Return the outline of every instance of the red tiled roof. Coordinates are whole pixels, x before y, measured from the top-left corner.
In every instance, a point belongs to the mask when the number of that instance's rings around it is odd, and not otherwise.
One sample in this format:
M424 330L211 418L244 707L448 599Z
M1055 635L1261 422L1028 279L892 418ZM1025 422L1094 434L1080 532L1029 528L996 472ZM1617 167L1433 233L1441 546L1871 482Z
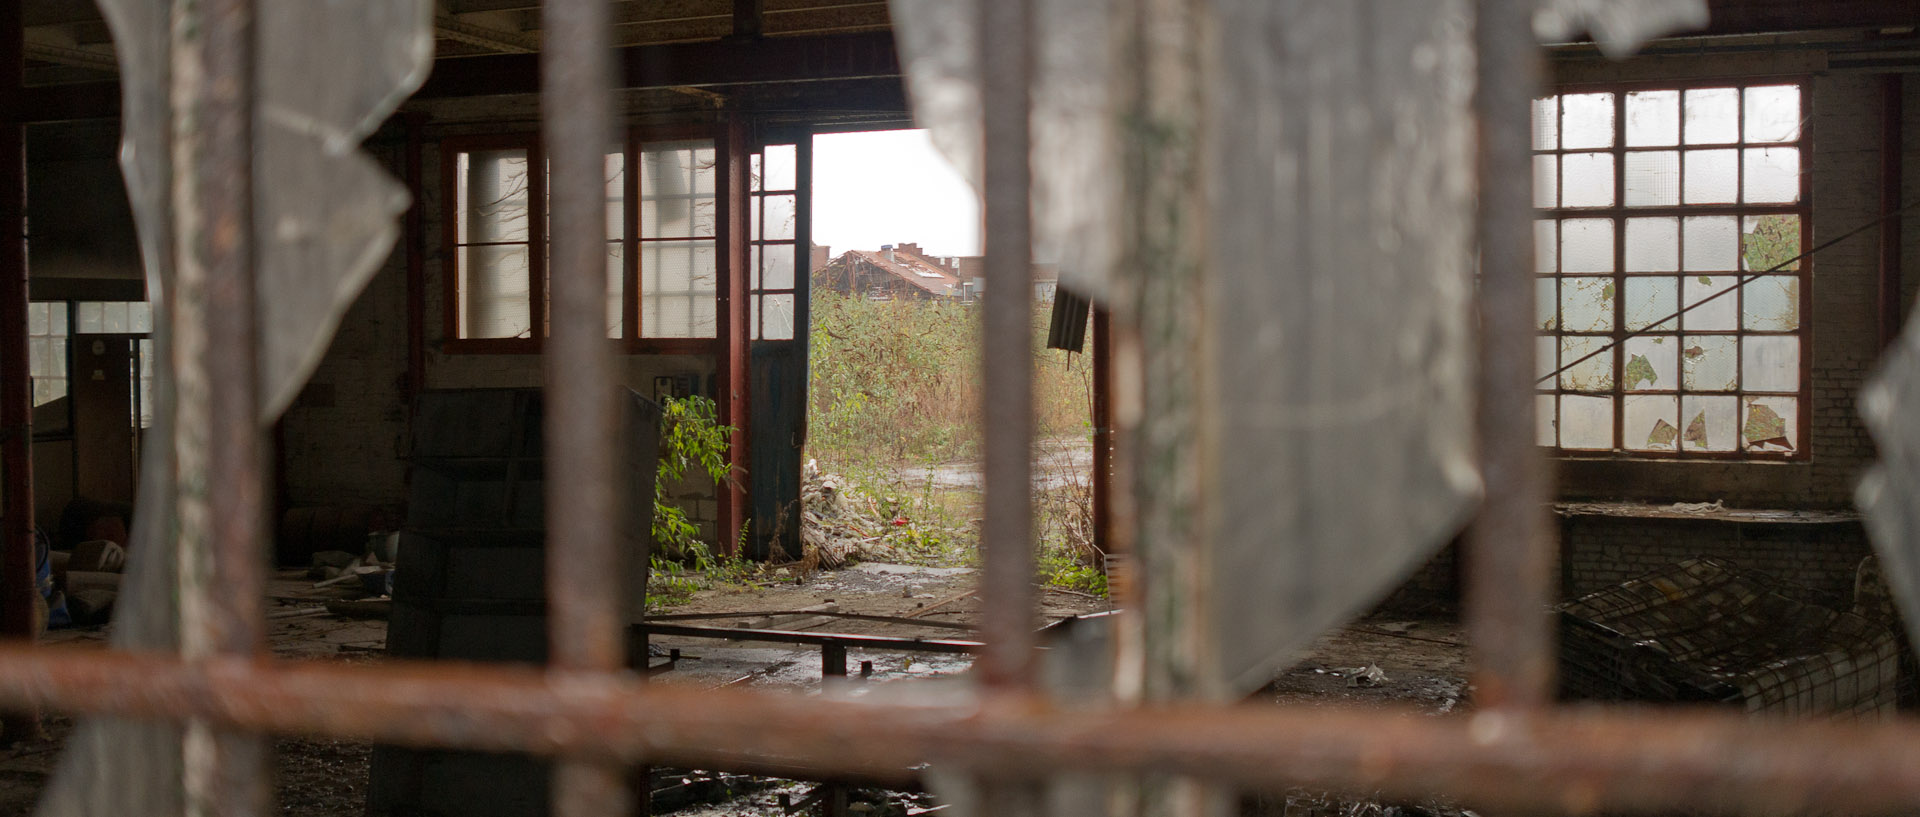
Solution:
M879 268L928 292L938 295L949 295L959 288L960 279L950 271L919 256L903 250L896 249L891 251L892 259L888 258L889 251L849 251L848 255L854 255Z

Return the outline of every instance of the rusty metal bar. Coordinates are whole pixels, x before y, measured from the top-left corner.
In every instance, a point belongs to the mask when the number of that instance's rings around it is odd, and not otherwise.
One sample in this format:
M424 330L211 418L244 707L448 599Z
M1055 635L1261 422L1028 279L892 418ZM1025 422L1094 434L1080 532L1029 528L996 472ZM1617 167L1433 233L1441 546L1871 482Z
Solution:
M35 635L35 555L31 417L33 404L28 331L29 302L24 213L26 189L24 125L18 118L20 93L24 83L24 36L21 5L11 2L0 10L0 471L4 471L5 483L0 488L4 504L0 509L0 639L31 640ZM37 713L0 713L0 741L40 736Z
M1553 567L1553 532L1548 515L1552 480L1534 440L1535 395L1531 375L1534 366L1531 204L1530 104L1542 77L1541 60L1530 28L1533 0L1478 0L1475 39L1479 70L1475 106L1479 122L1480 359L1478 429L1486 499L1469 533L1464 594L1467 629L1474 651L1478 703L1490 707L1537 707L1551 700L1554 667L1548 606Z
M981 540L984 562L982 635L987 645L980 659L983 683L1002 690L1024 687L1030 679L1035 615L1032 486L1032 444L1033 432L1030 159L1031 6L1028 0L980 2L984 172L984 262L987 285L983 319L984 518Z
M176 282L172 302L178 408L175 443L179 470L179 579L182 654L189 660L249 658L265 648L264 575L267 556L264 435L259 411L253 219L253 128L255 95L254 0L205 0L174 6L172 76ZM190 721L184 745L184 800L188 814L265 815L271 806L265 738L200 721Z
M736 761L802 763L825 774L846 773L906 780L905 768L920 761L948 763L984 774L1018 775L1040 769L1181 775L1256 788L1305 785L1398 798L1443 798L1479 807L1578 813L1688 809L1878 813L1920 809L1920 725L1910 720L1855 722L1758 718L1730 710L1567 708L1520 716L1498 710L1451 717L1410 717L1394 710L1178 706L1122 710L867 703L818 699L797 707L790 696L746 691L685 689L594 673L446 663L394 662L373 667L321 662L262 662L226 657L191 664L166 656L0 645L0 706L36 705L73 712L147 718L200 718L229 727L411 745L590 756L626 762L674 762L714 768Z
M606 273L605 156L615 139L608 5L604 0L548 0L541 7L547 42L563 45L541 50L542 139L551 168L551 322L545 351L547 467L546 471L547 587L550 666L570 670L616 671L625 664L624 602L627 559L645 556L620 553L616 506L615 377L606 316ZM632 813L636 804L621 764L564 756L555 767L552 804L557 817L602 817Z

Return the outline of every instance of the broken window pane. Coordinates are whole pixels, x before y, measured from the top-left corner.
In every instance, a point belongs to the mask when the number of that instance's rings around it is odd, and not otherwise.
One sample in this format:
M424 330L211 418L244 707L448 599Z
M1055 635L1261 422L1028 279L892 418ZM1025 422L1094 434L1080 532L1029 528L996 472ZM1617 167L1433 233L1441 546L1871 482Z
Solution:
M1626 397L1623 402L1623 447L1631 450L1654 451L1672 451L1678 449L1680 435L1678 397L1664 395L1638 395Z
M1589 94L1570 94L1561 96L1562 116L1561 138L1563 149L1612 148L1614 137L1614 95L1610 93Z
M1609 397L1594 397L1575 395L1562 395L1560 399L1559 430L1561 448L1582 450L1610 450L1613 446L1613 400Z
M1800 193L1799 150L1793 147L1760 148L1744 150L1744 188L1742 200L1748 203L1793 203L1798 201Z
M1680 204L1680 164L1678 151L1638 151L1626 154L1624 169L1625 201L1626 206L1653 206Z
M1683 226L1683 270L1693 272L1732 271L1736 269L1738 250L1738 224L1733 216L1693 216L1685 218Z
M1739 136L1739 90L1732 88L1687 90L1684 96L1684 141L1688 144L1715 144L1736 142Z
M1614 386L1614 357L1618 350L1605 348L1611 343L1611 338L1591 336L1561 336L1560 341L1560 365L1568 368L1559 376L1562 389L1592 392L1611 391Z
M1692 150L1685 153L1685 180L1683 198L1685 204L1731 203L1736 200L1738 181L1737 150Z
M1562 207L1608 207L1614 204L1615 187L1614 158L1612 153L1581 153L1562 156Z
M1556 172L1556 156L1550 155L1535 155L1534 160L1533 188L1534 192L1534 207L1544 209L1550 209L1558 206L1558 176Z
M1788 142L1798 140L1800 128L1800 89L1793 85L1748 87L1745 91L1744 105L1745 117L1745 141L1750 142Z
M1759 335L1746 337L1742 344L1742 388L1751 391L1793 392L1799 389L1800 356L1799 337Z
M1653 335L1628 338L1624 345L1625 363L1622 380L1627 391L1672 391L1678 388L1679 339L1673 336Z
M1624 268L1626 272L1673 272L1679 269L1680 244L1679 239L1679 219L1670 217L1657 218L1629 218L1625 224L1625 261Z
M1682 398L1681 414L1686 421L1682 431L1682 445L1688 450L1727 452L1735 450L1736 417L1738 410L1737 398L1729 396L1703 396L1689 395Z
M1790 397L1747 397L1744 403L1741 436L1747 448L1764 451L1789 451L1795 448L1793 439L1797 432L1797 399Z
M1606 277L1561 278L1560 294L1561 330L1573 332L1609 332L1613 325L1615 289L1614 279Z
M1609 219L1569 219L1561 222L1561 263L1563 272L1612 272L1614 268L1614 222Z
M1628 94L1626 101L1626 113L1627 117L1625 143L1628 147L1677 145L1679 140L1679 92L1675 90L1664 90L1632 93Z
M762 317L762 338L770 340L790 340L795 336L794 315L795 296L791 294L776 294L764 296L765 304Z
M1623 306L1625 313L1625 328L1634 331L1645 330L1652 326L1654 321L1665 321L1660 328L1669 331L1677 327L1677 320L1668 318L1678 310L1678 278L1664 277L1634 277L1626 279Z
M1692 391L1734 391L1738 385L1738 375L1736 355L1737 337L1729 335L1690 335L1682 338L1682 388Z
M1742 292L1742 328L1755 331L1790 331L1800 328L1799 311L1800 303L1799 278L1795 276L1760 276L1747 283Z
M1798 269L1800 265L1798 257L1801 251L1801 229L1799 216L1794 214L1776 214L1761 216L1749 216L1743 219L1742 249L1744 269L1757 272Z
M1739 279L1734 276L1689 276L1683 279L1683 305L1689 308L1682 316L1683 325L1690 331L1731 331L1739 328L1738 297L1729 291L1736 287Z

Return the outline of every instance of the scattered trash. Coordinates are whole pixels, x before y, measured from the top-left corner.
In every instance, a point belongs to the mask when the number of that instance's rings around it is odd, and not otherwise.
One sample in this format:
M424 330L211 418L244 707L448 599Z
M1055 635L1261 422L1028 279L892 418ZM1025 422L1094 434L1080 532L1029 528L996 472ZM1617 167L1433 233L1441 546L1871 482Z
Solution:
M1386 682L1388 678L1385 672L1376 665L1370 664L1364 667L1343 668L1336 671L1336 675L1348 677L1348 687L1376 687Z
M1712 502L1687 503L1681 502L1675 503L1671 506L1671 510L1681 513L1700 514L1716 512L1725 510L1724 500L1716 500Z
M1402 634L1409 632L1419 626L1419 622L1415 621L1405 621L1401 622L1392 622L1374 625L1374 629L1387 633Z

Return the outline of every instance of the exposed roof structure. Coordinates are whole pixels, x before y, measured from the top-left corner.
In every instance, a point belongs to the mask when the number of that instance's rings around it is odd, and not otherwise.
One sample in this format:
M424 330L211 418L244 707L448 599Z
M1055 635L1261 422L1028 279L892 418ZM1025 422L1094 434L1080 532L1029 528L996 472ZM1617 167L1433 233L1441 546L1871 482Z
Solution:
M855 257L930 293L938 295L950 295L961 284L961 280L954 271L933 263L907 250L893 249L878 251L853 250L841 256L841 260Z

